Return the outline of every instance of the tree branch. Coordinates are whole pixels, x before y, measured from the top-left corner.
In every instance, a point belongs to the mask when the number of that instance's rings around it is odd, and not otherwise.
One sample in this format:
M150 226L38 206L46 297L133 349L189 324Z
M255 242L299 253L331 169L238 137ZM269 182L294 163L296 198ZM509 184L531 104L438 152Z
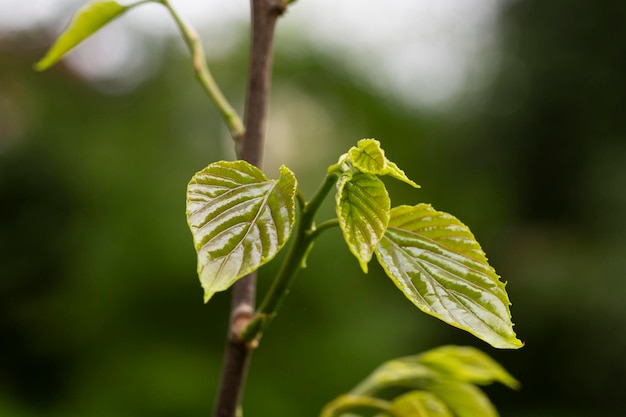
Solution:
M237 153L239 157L260 168L262 164L267 110L270 88L274 31L277 19L286 10L286 0L250 0L252 19L250 58L244 122L245 126L245 134L238 144ZM235 417L238 406L241 400L251 354L255 347L256 343L248 343L241 339L240 335L247 326L254 312L256 289L256 273L253 273L234 283L229 331L222 373L213 415L215 417Z

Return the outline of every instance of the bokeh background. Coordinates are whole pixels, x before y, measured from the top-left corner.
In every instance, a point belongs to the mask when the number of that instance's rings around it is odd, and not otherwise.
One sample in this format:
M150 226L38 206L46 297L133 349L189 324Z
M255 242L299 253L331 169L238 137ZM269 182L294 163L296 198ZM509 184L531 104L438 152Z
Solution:
M523 383L519 392L496 386L485 388L504 417L626 416L626 221L626 142L625 103L626 43L622 35L626 3L564 0L376 2L372 3L298 0L279 25L265 172L273 178L282 162L296 172L305 194L312 195L326 168L361 137L379 138L390 157L423 187L419 190L388 180L393 204L432 203L436 208L453 213L470 226L508 287L517 334L527 345L519 351L499 351L414 309L376 265L364 276L335 229L323 235L253 360L243 408L249 416L315 416L326 402L349 389L383 361L446 344L475 345L497 359ZM195 255L184 217L185 187L192 174L212 161L234 157L225 127L193 78L187 54L163 10L152 4L132 11L45 74L31 70L80 1L0 2L0 232L0 417L199 416L210 414L218 378L228 317L229 294L219 294L205 306L195 271ZM176 2L203 34L214 75L238 109L243 102L247 47L247 2ZM260 294L266 288L279 263L274 261L260 271ZM333 216L330 204L321 217Z

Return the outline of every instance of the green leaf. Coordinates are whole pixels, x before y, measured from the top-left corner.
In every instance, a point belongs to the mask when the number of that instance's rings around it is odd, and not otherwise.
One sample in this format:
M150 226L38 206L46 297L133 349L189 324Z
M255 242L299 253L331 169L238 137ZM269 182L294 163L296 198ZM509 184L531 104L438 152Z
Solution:
M376 247L383 236L389 220L390 206L390 199L383 183L377 176L352 170L343 174L337 182L336 210L342 232L350 250L359 261L363 271L367 273L367 264L370 260Z
M385 395L400 391L400 396L393 400L388 412L395 417L497 417L497 412L484 393L471 383L487 384L496 381L501 381L510 386L518 383L488 356L472 347L444 346L421 354L398 358L385 362L358 385L342 400L333 402L335 411L338 404L347 404L347 399L372 398L381 394Z
M259 169L244 161L231 162L221 161L212 164L194 175L188 186L187 195L187 220L193 235L195 247L198 254L198 273L205 293L203 301L207 302L215 292L226 290L237 280L255 270L273 258L287 241L293 227L295 216L296 179L293 173L283 165L280 169L280 178L276 181L267 179Z
M423 391L412 391L394 399L392 403L391 410L394 416L401 417L454 417L449 408L437 397L431 393Z
M326 405L321 412L320 417L340 417L357 416L353 414L349 411L360 410L376 410L385 412L389 410L391 404L384 400L367 396L349 394L345 394L338 397Z
M366 173L377 174L381 174L385 169L388 162L386 158L383 150L380 145L380 142L374 139L363 139L358 142L356 147L352 147L347 153L352 161L353 165L361 171Z
M71 22L41 60L35 64L36 71L42 71L50 67L58 61L69 51L81 42L90 36L102 27L132 7L132 6L123 6L114 1L106 1L98 0L90 3L79 10Z
M519 388L519 382L494 360L486 354L475 348L471 347L451 346L444 346L430 350L418 356L419 362L440 373L448 377L459 381L485 385L495 382L500 382L513 389Z
M468 228L452 215L434 210L430 205L420 204L416 206L400 206L391 210L391 218L387 229L376 250L377 257L387 274L410 301L423 311L459 328L464 329L497 348L519 348L524 344L516 338L509 309L510 302L505 287L494 270L488 263L486 256Z
M361 395L370 395L392 387L400 387L413 389L422 388L428 383L435 381L441 377L439 373L421 364L412 356L407 358L400 358L384 362L371 374L351 391L352 394Z
M421 354L402 357L387 361L380 366L352 391L353 394L370 395L390 387L423 388L433 381L444 380L455 380L461 382L488 384L498 381L512 388L517 388L520 384L507 371L487 355L475 348L449 345L429 350Z
M453 381L440 381L431 384L426 388L444 402L449 409L453 412L455 417L498 417L498 412L485 394L480 389L473 385L465 383Z
M409 179L404 172L397 165L386 158L384 151L380 146L380 142L374 139L363 139L358 142L356 147L352 147L348 152L348 156L355 168L362 172L377 175L388 175L407 183L417 188L419 187L416 183Z

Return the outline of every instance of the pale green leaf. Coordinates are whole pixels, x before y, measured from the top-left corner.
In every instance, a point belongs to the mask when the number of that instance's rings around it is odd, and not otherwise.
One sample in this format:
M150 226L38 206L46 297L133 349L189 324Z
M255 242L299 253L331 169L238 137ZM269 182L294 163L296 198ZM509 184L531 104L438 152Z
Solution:
M380 145L380 142L374 139L363 139L358 142L356 147L352 147L349 151L348 154L354 166L362 172L379 175L384 171L387 165L387 159Z
M360 395L346 394L338 397L326 405L322 410L319 417L339 417L358 416L352 413L358 410L367 410L388 411L391 405L388 401L368 396Z
M358 260L364 272L367 272L367 264L370 260L376 247L383 236L389 220L390 206L390 199L383 183L377 176L353 170L343 174L337 182L336 210L342 232L350 250Z
M448 377L459 381L485 385L495 382L500 382L509 387L515 389L519 387L519 382L512 376L499 364L485 353L473 347L451 346L444 346L430 350L418 356L419 362Z
M387 166L382 175L389 175L410 185L416 188L420 188L420 186L406 176L405 172L398 167L394 162L387 161Z
M408 358L399 358L392 360L386 361L364 380L351 391L352 394L361 395L370 395L392 387L399 387L411 389L423 388L426 384L434 381L441 377L439 373L425 366L414 360L405 360Z
M121 5L115 1L110 1L96 0L86 5L77 12L73 19L46 54L40 61L35 64L35 69L39 71L43 71L51 66L61 59L65 54L81 42L90 36L102 27L126 11L133 6L125 6Z
M402 357L387 361L380 366L351 392L355 394L372 394L390 387L423 388L432 381L445 380L482 384L488 384L498 381L512 388L516 388L520 385L507 371L487 355L475 348L449 345L429 350L421 354Z
M392 402L391 410L394 416L399 417L454 417L449 408L437 397L433 394L425 391L412 391L395 398Z
M471 384L453 381L440 381L431 384L426 388L444 402L449 409L453 412L455 417L498 417L499 415L497 411L486 395L478 388Z
M452 215L434 210L430 205L421 204L416 206L402 206L392 209L388 227L376 250L377 257L387 274L410 301L423 311L459 328L464 329L497 348L519 348L524 344L515 337L509 307L510 303L504 284L489 263L483 251L468 228Z
M287 241L293 227L295 216L296 179L292 172L283 165L280 169L280 178L276 181L267 179L259 169L244 161L231 162L221 161L212 164L194 175L188 186L187 195L187 220L193 235L195 247L198 254L198 273L205 293L204 300L208 301L214 293L229 288L235 281L253 271L273 258Z
M362 172L377 175L388 175L407 183L415 187L419 187L416 183L409 179L404 172L394 163L386 158L384 151L380 146L380 142L374 139L363 139L358 142L356 147L352 147L348 152L348 156L353 166Z

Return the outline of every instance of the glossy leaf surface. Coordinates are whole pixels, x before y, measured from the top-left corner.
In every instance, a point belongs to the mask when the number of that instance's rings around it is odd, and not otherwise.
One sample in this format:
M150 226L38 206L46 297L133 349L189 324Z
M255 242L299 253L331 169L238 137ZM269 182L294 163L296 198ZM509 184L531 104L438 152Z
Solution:
M430 205L421 204L416 206L402 206L392 209L389 225L376 250L377 257L387 274L410 301L423 311L459 328L464 329L497 348L519 348L523 344L515 336L509 308L510 303L505 287L494 270L488 263L486 256L468 228L452 215L434 210Z
M364 272L367 272L367 264L370 260L376 247L383 236L389 220L390 208L390 199L383 183L377 176L356 171L352 171L343 174L337 183L336 210L342 232L350 250L357 258Z
M259 169L244 161L225 162L221 161L212 164L195 175L189 184L187 194L187 220L193 235L195 247L198 254L198 273L205 293L204 300L208 301L214 293L229 288L235 281L253 271L273 258L286 242L293 227L295 216L296 179L292 172L283 165L280 170L280 178L276 181L267 179Z
M401 417L454 417L449 408L437 397L433 394L425 391L413 391L395 398L392 403L391 410L394 416Z
M124 6L114 1L93 1L85 6L77 12L73 19L46 54L35 66L35 70L43 71L56 63L69 51L81 42L90 36L102 27L129 9L132 6Z
M484 385L499 382L513 389L517 389L520 385L519 382L494 360L486 354L477 349L472 347L454 346L444 346L427 351L418 357L419 362L449 378L465 382Z

